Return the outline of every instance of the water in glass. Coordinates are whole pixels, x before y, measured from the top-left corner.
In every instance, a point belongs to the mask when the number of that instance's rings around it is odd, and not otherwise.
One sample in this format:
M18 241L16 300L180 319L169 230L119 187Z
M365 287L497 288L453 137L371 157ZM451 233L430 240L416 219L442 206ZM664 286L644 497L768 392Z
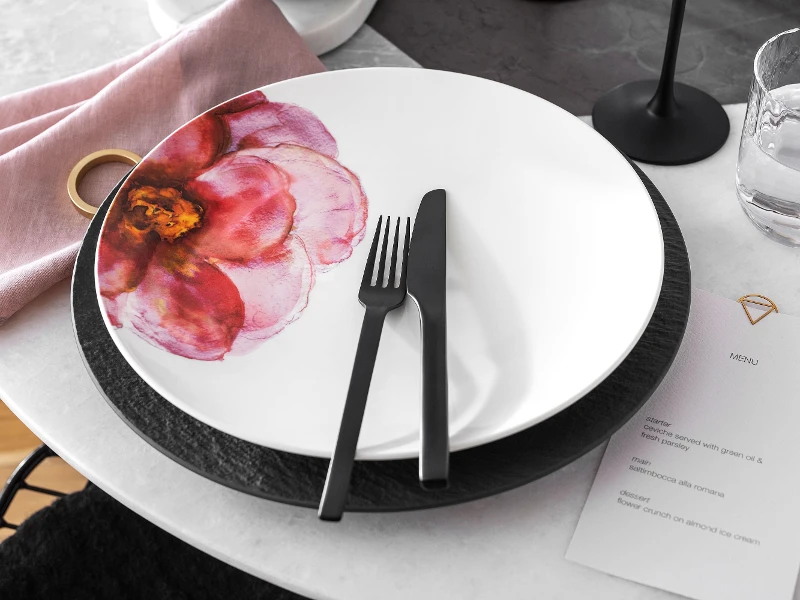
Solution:
M770 40L759 52L756 58L754 78L741 141L736 177L737 195L744 211L757 227L774 239L793 246L800 246L800 32L793 30Z

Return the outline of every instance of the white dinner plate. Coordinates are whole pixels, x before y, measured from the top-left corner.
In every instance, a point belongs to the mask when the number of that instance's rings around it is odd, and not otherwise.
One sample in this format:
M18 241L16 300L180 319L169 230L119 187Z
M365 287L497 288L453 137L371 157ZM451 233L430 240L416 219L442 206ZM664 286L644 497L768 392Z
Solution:
M276 83L217 107L172 134L137 166L109 209L98 246L98 294L112 339L139 375L170 402L204 423L237 437L272 448L320 457L329 456L335 444L363 314L356 295L379 215L414 217L423 194L438 187L447 191L447 249L448 354L451 447L454 451L499 439L536 424L580 399L619 365L639 339L654 311L663 276L663 241L656 212L644 185L623 156L587 125L556 106L518 89L475 77L429 70L388 68L335 71ZM410 300L386 320L359 443L358 459L397 459L418 456L421 376L418 310Z

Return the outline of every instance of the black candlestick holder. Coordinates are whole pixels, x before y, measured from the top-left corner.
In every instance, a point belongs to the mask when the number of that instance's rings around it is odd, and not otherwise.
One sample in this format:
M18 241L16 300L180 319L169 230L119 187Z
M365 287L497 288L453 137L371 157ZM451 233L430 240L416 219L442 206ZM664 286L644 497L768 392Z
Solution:
M699 161L713 154L724 144L730 129L729 120L722 106L711 96L691 86L673 82L686 0L673 0L664 60L660 79L633 82L621 85L611 90L595 104L592 114L594 128L630 158L647 163L666 165L679 165Z

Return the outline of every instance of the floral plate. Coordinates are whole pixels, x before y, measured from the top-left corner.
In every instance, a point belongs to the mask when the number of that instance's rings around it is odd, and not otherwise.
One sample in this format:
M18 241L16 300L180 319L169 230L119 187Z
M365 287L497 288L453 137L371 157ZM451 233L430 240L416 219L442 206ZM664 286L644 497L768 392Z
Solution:
M624 157L583 122L539 98L501 84L457 74L413 69L367 69L319 74L270 85L217 106L176 131L143 159L118 193L105 219L97 254L98 297L112 338L138 374L167 400L206 424L254 443L313 456L328 456L335 442L363 312L356 297L368 249L361 241L380 215L413 216L424 192L441 187L448 191L448 316L452 448L461 449L498 439L535 424L576 401L606 377L627 355L650 320L663 278L663 243L656 213L645 188ZM357 455L362 459L407 458L417 454L420 376L418 319L412 302L387 319Z

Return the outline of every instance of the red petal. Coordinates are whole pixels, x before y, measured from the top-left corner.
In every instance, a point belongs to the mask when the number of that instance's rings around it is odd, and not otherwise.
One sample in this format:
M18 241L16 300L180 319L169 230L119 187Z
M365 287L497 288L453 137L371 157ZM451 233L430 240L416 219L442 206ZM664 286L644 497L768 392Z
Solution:
M104 296L102 298L109 320L113 326L118 328L124 326L122 321L125 307L127 303L127 298L129 294L123 293L111 298Z
M240 112L246 110L263 103L267 102L266 96L260 91L256 90L251 92L246 93L229 100L214 108L211 112L216 115L221 116L226 114Z
M234 283L216 267L187 252L185 247L160 244L144 278L135 291L130 294L123 312L123 321L128 321L138 334L153 345L176 355L199 360L220 360L231 348L244 322L245 306Z
M172 182L181 182L211 165L221 151L224 144L224 127L220 120L212 114L206 113L191 121L169 137L154 150L134 173L133 177L137 179L141 178L152 181L160 181L164 186Z
M350 256L353 247L358 244L363 236L367 213L367 200L355 175L335 160L303 147L285 144L274 148L253 149L240 151L240 155L246 154L260 157L272 163L288 174L291 182L289 190L295 199L297 207L294 217L294 233L301 238L314 265L324 267L340 262Z
M97 270L100 293L107 298L114 298L119 294L133 290L143 278L158 241L158 236L136 236L128 232L124 226L123 215L123 205L133 184L123 186L109 210L99 242L97 257Z
M245 318L243 326L231 349L231 355L246 354L280 331L298 317L307 304L309 293L313 285L313 270L302 242L294 236L289 236L279 251L267 256L257 258L245 264L221 261L216 264L236 285L245 305Z
M189 233L187 239L195 248L199 255L218 259L239 260L249 260L281 244L285 239L292 226L292 216L296 208L294 198L288 193L288 182L285 174L268 162L253 156L243 156L238 153L231 153L223 157L210 169L185 185L185 191L194 199L204 205L205 211L201 228Z
M296 105L273 102L267 102L238 113L222 115L222 120L226 123L229 133L230 150L275 146L282 143L289 143L307 147L330 157L337 157L338 151L335 139L313 113Z

